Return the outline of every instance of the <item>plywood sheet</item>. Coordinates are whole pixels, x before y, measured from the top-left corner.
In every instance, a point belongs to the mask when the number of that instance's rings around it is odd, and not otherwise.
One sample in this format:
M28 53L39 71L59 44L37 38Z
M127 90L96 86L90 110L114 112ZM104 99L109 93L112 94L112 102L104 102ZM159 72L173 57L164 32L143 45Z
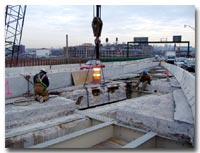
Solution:
M77 85L83 85L85 82L86 84L92 82L93 70L80 70L82 71L78 71L72 72L72 76L74 84Z

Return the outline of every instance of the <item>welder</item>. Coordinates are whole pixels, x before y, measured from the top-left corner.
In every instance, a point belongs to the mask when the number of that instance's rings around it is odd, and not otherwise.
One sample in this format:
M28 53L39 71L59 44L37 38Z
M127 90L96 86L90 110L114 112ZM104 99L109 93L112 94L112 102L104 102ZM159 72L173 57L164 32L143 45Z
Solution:
M48 100L49 99L49 95L47 89L49 85L49 81L46 70L44 68L42 69L41 69L39 73L35 75L33 79L34 85L34 98L35 100L40 102L42 103Z
M144 69L140 76L140 77L136 85L136 87L137 91L141 91L144 90L142 91L146 90L146 87L148 83L150 86L151 82L151 77L149 73L148 73L146 69Z

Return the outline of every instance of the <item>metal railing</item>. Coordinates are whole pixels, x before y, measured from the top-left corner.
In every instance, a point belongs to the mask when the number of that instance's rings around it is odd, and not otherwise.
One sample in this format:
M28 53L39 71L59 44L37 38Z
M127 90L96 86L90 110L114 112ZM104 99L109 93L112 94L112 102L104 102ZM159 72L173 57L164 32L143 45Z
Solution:
M70 58L68 59L64 57L63 58L57 57L59 58L47 58L43 59L31 58L25 58L16 60L14 59L11 63L11 59L5 59L5 67L17 67L32 66L49 65L53 65L70 64L79 64L87 62L88 60L95 59L91 57L85 58L76 57ZM106 56L100 56L100 60L103 62L108 62L121 61L125 61L141 59L146 58L151 56L149 55L145 55L147 56L141 55L136 55L128 58L124 56L110 56L104 57Z

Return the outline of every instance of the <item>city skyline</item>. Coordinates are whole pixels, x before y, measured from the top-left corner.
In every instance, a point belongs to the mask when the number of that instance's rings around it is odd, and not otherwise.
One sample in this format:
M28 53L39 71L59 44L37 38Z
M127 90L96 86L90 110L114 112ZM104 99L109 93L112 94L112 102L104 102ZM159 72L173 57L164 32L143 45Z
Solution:
M103 23L103 27L101 37L101 42L105 44L105 39L108 38L110 43L114 43L117 36L120 43L129 41L133 41L133 37L149 37L149 41L158 41L166 37L168 41L172 40L173 35L182 35L182 41L190 41L191 46L195 47L195 31L188 27L184 27L184 25L189 25L195 28L195 7L192 5L171 5L167 6L161 5L130 5L132 6L124 5L102 5L101 10L101 16ZM85 43L94 43L94 38L91 25L93 17L93 5L66 5L58 6L36 5L28 5L27 8L22 39L22 44L29 48L40 48L63 47L66 43L66 34L68 34L69 42L69 46L78 45Z

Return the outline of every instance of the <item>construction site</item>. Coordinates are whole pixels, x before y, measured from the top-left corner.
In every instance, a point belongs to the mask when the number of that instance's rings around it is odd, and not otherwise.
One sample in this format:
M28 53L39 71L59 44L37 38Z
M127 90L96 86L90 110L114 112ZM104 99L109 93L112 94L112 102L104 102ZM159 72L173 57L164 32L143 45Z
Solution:
M80 64L46 65L36 66L10 67L5 69L5 148L25 148L62 148L75 149L79 148L96 149L117 149L121 148L128 149L163 149L170 150L174 149L185 150L194 150L196 146L195 121L195 104L195 76L181 67L162 61L155 61L154 58L145 58L136 60L112 62L105 62L105 68L98 68L98 75L95 68L80 71ZM33 77L42 69L46 71L50 82L48 89L49 99L43 102L36 101L34 97L34 88ZM103 23L100 19L100 7L98 4L96 9L97 13L92 23L92 26L95 38L96 59L99 60L99 40ZM138 90L137 84L141 74L145 69L151 77L151 83L146 85L146 90Z
M10 85L6 93L5 117L6 135L6 147L11 148L105 148L166 148L170 149L175 148L193 148L195 144L195 77L188 72L176 66L163 62L159 67L159 62L152 62L152 59L145 59L136 61L107 63L106 68L103 70L105 81L98 83L88 83L85 85L73 85L74 83L79 84L78 80L85 79L88 70L79 71L79 65L55 65L50 68L46 66L50 80L56 78L50 85L49 90L53 93L59 93L56 95L50 95L50 99L44 103L40 103L30 99L21 97L24 93L28 94L26 88L21 88L27 86L27 81L18 73L29 72L30 76L38 71L41 67L36 67L12 68L6 69L6 82ZM142 91L140 95L137 95L134 86L142 69L147 68L152 77L152 83L148 87L148 91ZM168 70L168 75L161 73Z

